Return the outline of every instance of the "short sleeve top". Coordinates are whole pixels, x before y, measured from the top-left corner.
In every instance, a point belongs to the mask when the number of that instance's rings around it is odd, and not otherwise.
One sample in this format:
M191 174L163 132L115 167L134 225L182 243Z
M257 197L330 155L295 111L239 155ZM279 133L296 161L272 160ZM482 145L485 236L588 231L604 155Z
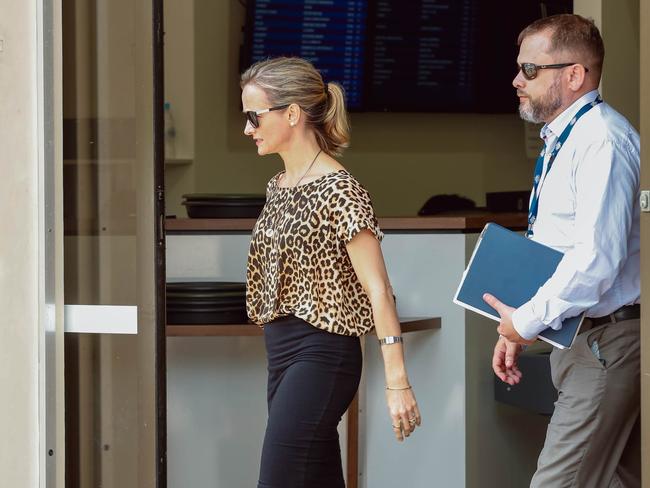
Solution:
M371 331L374 326L370 302L354 270L345 245L361 230L368 228L380 242L383 237L368 193L347 170L339 170L325 175L307 184L291 188L278 187L279 173L270 180L267 187L267 201L254 227L249 251L247 271L247 311L250 319L260 326L282 316L294 315L321 329L342 335L359 336Z

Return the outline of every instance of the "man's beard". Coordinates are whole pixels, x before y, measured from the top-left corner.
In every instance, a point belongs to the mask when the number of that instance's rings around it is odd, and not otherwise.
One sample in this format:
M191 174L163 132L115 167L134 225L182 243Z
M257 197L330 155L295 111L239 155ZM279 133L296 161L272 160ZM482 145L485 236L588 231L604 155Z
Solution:
M558 75L545 95L535 100L528 98L528 104L520 103L519 108L519 113L521 118L526 121L534 123L539 123L548 121L562 105L561 95L559 90L560 82L560 78Z

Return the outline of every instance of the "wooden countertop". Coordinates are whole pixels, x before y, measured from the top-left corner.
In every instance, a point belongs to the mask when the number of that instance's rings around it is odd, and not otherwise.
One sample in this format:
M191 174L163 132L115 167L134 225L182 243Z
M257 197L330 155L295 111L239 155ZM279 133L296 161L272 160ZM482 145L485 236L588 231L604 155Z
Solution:
M438 231L469 232L480 231L489 222L494 222L505 227L515 230L525 229L527 225L527 213L500 213L475 212L463 214L450 214L442 216L410 217L383 217L378 219L381 230L389 232L394 231ZM251 231L257 219L196 219L182 218L182 219L166 219L166 230L171 233L191 232L196 233L207 233L225 231Z
M166 334L168 337L177 336L260 336L264 333L261 328L253 324L226 324L222 325L166 325ZM433 318L404 318L400 319L401 328L403 333L439 329L441 326L441 320L438 316Z

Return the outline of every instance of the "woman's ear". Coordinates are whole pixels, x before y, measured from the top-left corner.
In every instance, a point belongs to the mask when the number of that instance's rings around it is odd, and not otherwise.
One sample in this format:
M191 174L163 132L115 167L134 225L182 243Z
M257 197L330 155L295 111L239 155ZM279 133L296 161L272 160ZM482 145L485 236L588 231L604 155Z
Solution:
M287 108L287 113L289 121L290 126L294 127L299 123L301 115L301 110L299 105L293 103Z

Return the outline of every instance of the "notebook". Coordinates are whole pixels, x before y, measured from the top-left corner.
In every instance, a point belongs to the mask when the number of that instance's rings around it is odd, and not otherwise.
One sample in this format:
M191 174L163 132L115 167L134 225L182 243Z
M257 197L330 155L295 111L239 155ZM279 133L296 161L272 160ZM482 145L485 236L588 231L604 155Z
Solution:
M483 293L490 293L507 305L517 308L525 303L536 294L538 290L552 275L563 257L563 253L529 239L520 234L511 231L493 223L487 223L480 236L453 300L456 304L497 321L500 320L498 313L483 300ZM560 330L546 329L539 334L539 338L561 349L570 348L580 328L584 317L584 313L577 316L565 319Z

